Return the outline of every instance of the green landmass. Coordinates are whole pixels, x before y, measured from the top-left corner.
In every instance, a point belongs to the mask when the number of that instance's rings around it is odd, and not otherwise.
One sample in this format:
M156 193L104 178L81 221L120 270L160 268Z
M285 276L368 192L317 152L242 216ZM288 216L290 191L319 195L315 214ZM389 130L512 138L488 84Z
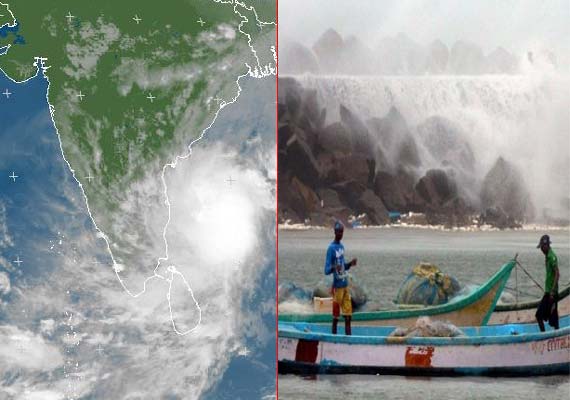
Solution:
M55 108L55 121L63 141L65 153L79 177L97 173L99 184L108 187L117 181L136 176L148 161L161 153L164 145L173 144L175 129L189 106L196 112L195 120L204 124L212 118L217 108L208 97L218 97L227 101L233 96L235 78L246 70L239 61L226 71L215 71L215 65L226 60L252 59L247 53L245 36L236 31L236 40L200 40L200 35L206 32L218 33L216 27L226 24L236 30L241 18L234 11L234 5L207 1L94 1L88 2L19 0L8 4L20 26L18 33L25 38L25 45L13 44L5 56L0 57L0 68L13 79L22 81L35 74L34 57L46 57L50 82L49 101ZM250 19L241 29L255 38L261 34L249 10L237 6L238 10ZM12 43L16 34L11 33L5 38L0 38L0 47ZM197 137L203 125L189 126ZM173 81L162 85L160 79ZM271 7L265 6L265 15ZM142 18L138 24L134 17Z

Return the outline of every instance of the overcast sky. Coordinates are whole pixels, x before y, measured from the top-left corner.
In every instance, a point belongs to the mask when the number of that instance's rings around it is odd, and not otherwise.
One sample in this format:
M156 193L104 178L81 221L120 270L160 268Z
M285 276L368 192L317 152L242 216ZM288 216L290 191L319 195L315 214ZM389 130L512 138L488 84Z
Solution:
M402 31L419 43L426 44L438 38L449 46L459 39L472 41L482 47L483 51L487 53L500 46L517 53L539 44L555 51L559 56L570 53L570 0L516 0L491 1L445 0L280 0L279 5L279 39L284 41L293 39L310 46L327 28L332 27L343 35L355 34L362 39L374 43L379 37L394 35Z

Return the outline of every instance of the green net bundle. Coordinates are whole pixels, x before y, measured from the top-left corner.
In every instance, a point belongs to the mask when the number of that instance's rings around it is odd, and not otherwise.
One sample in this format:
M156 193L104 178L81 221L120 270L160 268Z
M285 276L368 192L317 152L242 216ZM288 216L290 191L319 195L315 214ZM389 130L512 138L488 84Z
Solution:
M401 304L436 305L443 304L449 301L449 299L459 292L460 288L459 282L453 277L442 272L437 266L427 263L420 263L414 267L412 271L400 286L396 300L396 303Z

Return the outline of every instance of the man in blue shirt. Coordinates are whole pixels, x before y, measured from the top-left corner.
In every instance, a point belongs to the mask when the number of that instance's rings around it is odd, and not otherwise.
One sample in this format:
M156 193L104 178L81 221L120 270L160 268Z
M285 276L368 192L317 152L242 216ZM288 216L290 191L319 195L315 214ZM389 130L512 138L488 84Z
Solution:
M332 288L333 298L333 316L332 333L337 335L337 327L341 309L345 320L345 335L351 335L351 327L352 305L349 288L349 281L348 270L353 266L357 266L357 258L352 259L349 263L345 263L344 256L344 247L341 242L343 236L344 226L340 221L336 221L334 227L335 240L330 243L327 251L324 269L325 275L333 274L333 284Z

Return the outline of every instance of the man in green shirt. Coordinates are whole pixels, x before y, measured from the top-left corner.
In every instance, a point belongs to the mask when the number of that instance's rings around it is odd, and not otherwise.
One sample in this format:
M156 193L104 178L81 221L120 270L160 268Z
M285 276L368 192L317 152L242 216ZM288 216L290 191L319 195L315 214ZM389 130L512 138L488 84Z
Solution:
M546 277L545 282L544 295L539 305L536 313L536 317L541 331L545 332L544 321L548 321L549 325L555 329L559 329L559 320L557 308L558 294L558 286L559 276L558 261L556 255L550 246L551 242L548 235L543 235L540 240L537 248L540 248L545 256Z

